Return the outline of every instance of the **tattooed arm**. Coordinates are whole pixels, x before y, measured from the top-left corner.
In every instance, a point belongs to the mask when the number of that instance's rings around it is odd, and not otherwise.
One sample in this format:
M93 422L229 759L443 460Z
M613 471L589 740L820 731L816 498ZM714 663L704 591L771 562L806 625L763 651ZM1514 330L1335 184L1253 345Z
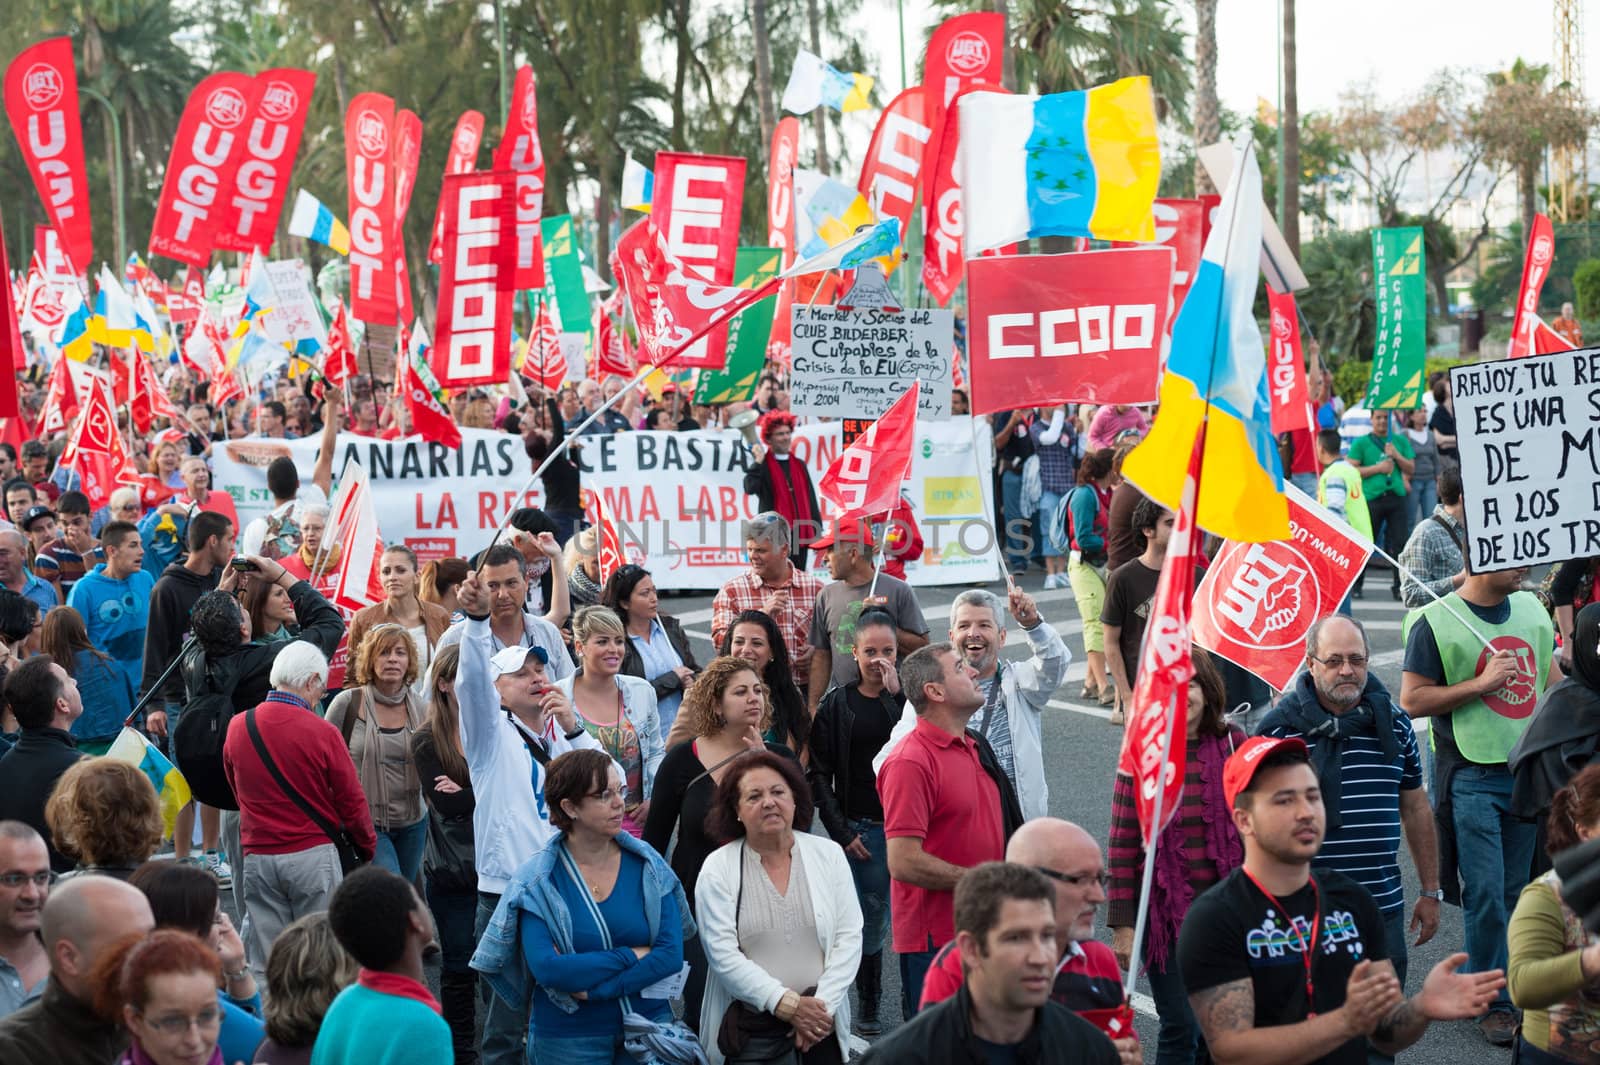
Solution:
M1370 972L1370 963L1362 963L1351 978L1344 1007L1295 1024L1256 1028L1253 987L1249 979L1241 979L1189 994L1191 1008L1203 1031L1211 1055L1218 1065L1311 1065L1352 1039L1369 1034L1392 1005L1385 994L1390 988L1394 997L1399 997L1391 968L1387 972L1387 984Z
M1457 953L1443 960L1431 970L1418 994L1398 1004L1385 1016L1372 1033L1373 1046L1381 1052L1391 1056L1416 1042L1432 1020L1464 1019L1478 1016L1487 1009L1505 984L1504 973L1500 970L1477 973L1462 973L1458 970L1467 960L1467 954ZM1374 964L1392 972L1392 964L1384 960Z

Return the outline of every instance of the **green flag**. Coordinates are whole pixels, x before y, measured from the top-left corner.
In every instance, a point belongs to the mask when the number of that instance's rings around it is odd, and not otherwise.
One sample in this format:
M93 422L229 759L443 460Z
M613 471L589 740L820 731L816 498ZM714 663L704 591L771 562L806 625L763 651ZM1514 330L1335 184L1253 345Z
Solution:
M729 325L728 355L724 369L701 372L694 401L703 404L742 402L752 398L760 375L765 366L767 347L777 300L775 295L761 300L738 315ZM758 287L777 275L781 267L781 249L764 247L737 249L733 284L747 289Z
M547 282L545 290L547 297L553 295L556 309L560 317L560 332L583 333L589 330L590 308L576 243L574 222L570 214L542 218L541 225Z
M1426 347L1427 279L1424 256L1423 231L1419 226L1373 230L1373 254L1376 300L1376 343L1365 404L1369 409L1413 409L1419 406L1425 373Z

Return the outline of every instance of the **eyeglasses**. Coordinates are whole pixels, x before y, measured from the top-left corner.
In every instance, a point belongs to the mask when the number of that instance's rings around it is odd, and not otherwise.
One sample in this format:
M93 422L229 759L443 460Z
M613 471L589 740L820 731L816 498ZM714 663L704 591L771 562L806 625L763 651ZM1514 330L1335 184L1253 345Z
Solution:
M1095 882L1104 890L1109 886L1110 876L1106 871L1096 874L1085 873L1081 874L1070 874L1042 866L1033 866L1034 870L1053 880L1075 886L1084 886Z
M0 886L10 889L16 890L31 882L35 887L43 889L51 886L57 881L57 874L52 871L34 873L8 872L0 875Z
M1347 663L1354 669L1362 669L1366 667L1369 660L1367 655L1332 655L1324 658L1308 655L1311 660L1318 662L1331 669L1340 670Z
M194 1016L178 1014L165 1016L158 1018L145 1018L147 1024L153 1029L169 1037L181 1036L187 1032L191 1026L196 1026L202 1030L213 1029L220 1026L222 1015L219 1007L207 1007Z
M624 798L625 794L622 790L615 788L609 788L602 791L589 793L587 797L593 799L609 804L620 798Z

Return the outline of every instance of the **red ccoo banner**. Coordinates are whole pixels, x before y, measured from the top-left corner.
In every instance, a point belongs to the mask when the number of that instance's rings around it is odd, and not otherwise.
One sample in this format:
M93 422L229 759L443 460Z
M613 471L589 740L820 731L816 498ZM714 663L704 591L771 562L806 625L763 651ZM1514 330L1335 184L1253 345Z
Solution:
M391 144L395 105L390 97L375 93L361 93L351 100L346 116L345 129L351 244L349 256L350 274L351 314L369 325L395 326L400 322L393 273L395 226L394 203L394 168Z
M516 225L516 173L498 171L445 176L441 202L445 235L432 369L444 388L505 383L511 374L512 318L515 301L516 244L512 238Z
M5 72L5 105L9 119L38 192L63 243L75 274L82 277L93 268L90 207L72 42L67 36L46 40L19 53Z
M657 154L651 222L663 239L666 256L682 266L694 278L720 286L730 286L733 281L747 160L738 157L662 152ZM722 368L726 361L727 328L717 327L673 359L675 368Z
M445 169L445 175L469 173L475 169L484 123L484 116L478 111L468 110L459 117L453 135ZM442 197L437 208L427 260L436 264L442 262L443 252L443 202Z
M1161 349L1166 329L1173 251L1162 246L1053 255L980 258L968 262L968 338L972 413L979 414L1016 408L1020 396L1039 406L1070 402L1138 404L1153 402L1157 396Z
M285 68L265 71L257 76L258 98L243 138L243 151L226 193L227 201L216 237L216 248L241 252L268 248L273 244L314 90L316 74L302 69Z
M149 244L150 253L202 268L208 263L225 218L231 218L236 211L224 197L231 188L244 153L248 121L255 108L259 87L255 79L235 72L222 72L203 79L190 95L173 143Z

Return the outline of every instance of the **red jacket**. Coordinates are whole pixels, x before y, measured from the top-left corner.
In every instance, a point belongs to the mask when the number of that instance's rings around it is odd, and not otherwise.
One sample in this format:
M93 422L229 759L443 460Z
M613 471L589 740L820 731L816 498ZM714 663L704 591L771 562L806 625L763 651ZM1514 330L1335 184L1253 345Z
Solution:
M1108 1028L1117 1020L1110 1015L1120 1012L1122 1024L1114 1038L1137 1038L1126 1013L1122 977L1111 949L1097 940L1081 940L1058 967L1051 995L1052 1000L1093 1023L1110 1036ZM925 977L919 1009L923 1010L954 995L964 981L960 950L953 940L939 951Z
M363 857L370 859L375 850L376 836L368 805L353 762L339 729L309 709L270 697L255 709L257 727L280 772L308 803L331 822L346 829ZM229 724L223 752L225 773L240 803L242 845L246 854L293 854L331 841L282 791L258 755L247 728L247 714L236 713Z
M900 580L905 580L906 563L920 559L923 553L924 543L910 506L900 497L889 516L890 528L885 540L883 572Z

